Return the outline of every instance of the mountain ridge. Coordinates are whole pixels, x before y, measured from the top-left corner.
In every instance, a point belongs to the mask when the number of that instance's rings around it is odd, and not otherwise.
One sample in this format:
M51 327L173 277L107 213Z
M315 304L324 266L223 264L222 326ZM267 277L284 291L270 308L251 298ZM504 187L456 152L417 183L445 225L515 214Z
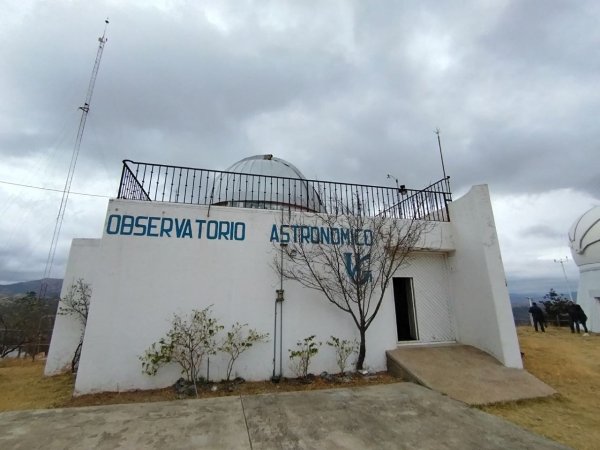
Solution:
M0 296L10 296L27 294L29 292L34 292L39 293L43 281L47 283L46 297L50 298L59 297L62 287L63 279L55 278L48 278L46 279L42 279L6 284L0 284Z

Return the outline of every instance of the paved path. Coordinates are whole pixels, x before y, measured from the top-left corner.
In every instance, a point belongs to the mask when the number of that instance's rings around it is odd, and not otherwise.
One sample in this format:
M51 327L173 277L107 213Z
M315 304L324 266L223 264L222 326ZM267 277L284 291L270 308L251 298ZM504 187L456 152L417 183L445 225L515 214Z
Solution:
M242 397L227 397L211 399L0 413L0 448L7 449L243 449L453 449L462 450L513 449L561 449L565 447L423 387L410 383L398 383L371 387L271 394Z

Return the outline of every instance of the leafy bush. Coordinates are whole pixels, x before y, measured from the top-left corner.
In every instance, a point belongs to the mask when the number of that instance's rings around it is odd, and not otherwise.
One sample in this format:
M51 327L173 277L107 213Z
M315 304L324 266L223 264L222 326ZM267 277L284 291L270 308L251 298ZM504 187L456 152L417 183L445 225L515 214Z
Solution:
M202 310L193 310L189 316L182 317L175 313L171 326L165 337L161 338L158 342L151 345L140 358L143 372L149 375L155 375L161 366L174 362L180 365L186 380L194 385L194 389L197 395L197 384L200 379L200 367L205 356L216 354L218 348L217 341L217 333L224 328L211 315L210 306Z
M359 343L356 339L352 340L340 339L334 336L330 336L330 340L325 343L330 346L334 348L336 353L336 362L341 374L343 375L345 371L347 364L347 360L353 353L357 353L359 347Z
M312 335L300 341L298 341L296 350L289 349L290 360L290 367L299 378L306 378L311 360L318 352L318 348L323 344L320 342L314 342L316 335Z
M227 334L220 346L219 350L229 355L229 359L227 367L226 381L230 380L232 370L235 362L240 355L251 347L256 343L268 341L269 333L262 334L253 329L249 329L245 335L242 330L248 325L236 322L227 333Z

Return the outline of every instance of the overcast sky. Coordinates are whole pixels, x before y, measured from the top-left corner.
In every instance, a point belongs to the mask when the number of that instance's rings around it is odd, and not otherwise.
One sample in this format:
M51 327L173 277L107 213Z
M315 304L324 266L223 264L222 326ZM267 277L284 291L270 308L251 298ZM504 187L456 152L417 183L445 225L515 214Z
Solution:
M389 186L388 172L412 189L423 187L443 177L434 129L440 128L446 168L456 199L475 184L489 184L510 291L546 291L551 287L567 293L562 267L553 260L569 256L565 268L574 289L579 275L570 257L566 234L572 223L589 208L600 204L599 136L600 88L600 3L596 1L375 1L134 1L57 1L0 0L0 284L41 278L62 194L6 184L17 183L61 190L65 182L80 115L105 17L110 17L106 44L72 188L73 192L116 196L123 159L223 170L245 156L270 153L294 163L308 178ZM69 201L52 276L62 278L71 238L101 236L108 198L72 194Z

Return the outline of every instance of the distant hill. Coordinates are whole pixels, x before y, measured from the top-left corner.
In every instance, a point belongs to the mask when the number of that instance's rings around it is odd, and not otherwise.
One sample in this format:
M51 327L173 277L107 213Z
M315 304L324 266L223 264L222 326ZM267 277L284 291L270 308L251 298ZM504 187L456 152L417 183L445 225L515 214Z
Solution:
M42 281L41 279L39 280L35 280L16 283L3 285L0 284L0 296L7 297L5 296L21 295L32 291L38 293L39 293ZM47 285L46 297L51 298L59 297L60 295L63 279L53 279L46 279Z
M514 320L516 325L524 324L528 324L530 321L530 316L528 311L530 306L526 305L528 306L514 306L512 309Z
M544 293L528 293L524 294L520 293L509 293L510 300L512 307L525 306L529 307L529 297L534 301L540 301L547 292Z

